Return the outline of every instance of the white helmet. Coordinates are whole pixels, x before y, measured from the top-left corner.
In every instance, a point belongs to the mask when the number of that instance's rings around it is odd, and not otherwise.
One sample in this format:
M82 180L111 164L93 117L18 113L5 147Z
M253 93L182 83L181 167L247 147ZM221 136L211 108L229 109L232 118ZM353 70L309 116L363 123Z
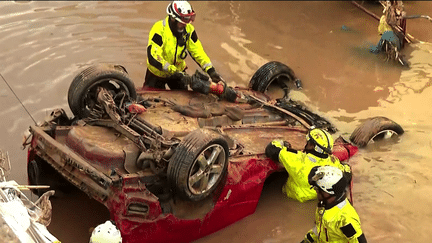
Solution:
M343 172L339 169L335 167L326 165L328 166L317 166L312 169L308 177L309 183L311 186L315 186L328 193L332 195L340 195L344 193L347 185L347 181L343 175Z
M121 233L120 232L113 222L113 221L109 220L104 223L99 225L93 230L89 243L121 243L122 241Z
M192 23L195 19L195 15L196 15L190 4L186 1L172 1L167 7L167 14L178 21L184 24Z

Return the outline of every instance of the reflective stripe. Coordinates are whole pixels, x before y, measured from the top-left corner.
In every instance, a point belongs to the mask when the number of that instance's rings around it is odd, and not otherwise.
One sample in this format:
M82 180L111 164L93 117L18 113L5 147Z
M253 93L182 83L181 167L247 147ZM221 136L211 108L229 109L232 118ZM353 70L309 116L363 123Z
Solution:
M315 235L318 235L317 227L315 225L314 228L312 230Z
M345 200L336 205L339 209L342 209L347 203L347 201Z
M313 162L316 163L317 161L314 157L310 156L308 156L308 159Z
M212 67L213 66L212 63L208 63L206 64L201 68L204 70L206 70L207 67Z
M163 71L168 71L168 68L170 65L168 62L164 64L166 65L163 66Z

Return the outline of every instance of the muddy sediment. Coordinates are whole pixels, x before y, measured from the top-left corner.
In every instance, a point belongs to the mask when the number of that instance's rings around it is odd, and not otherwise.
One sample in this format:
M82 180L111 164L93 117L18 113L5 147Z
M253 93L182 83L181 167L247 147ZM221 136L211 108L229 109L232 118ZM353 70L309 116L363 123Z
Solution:
M369 53L367 47L378 42L377 21L347 1L321 2L281 1L274 2L211 1L191 3L198 14L194 25L207 53L218 71L231 86L246 86L256 70L268 61L279 61L290 66L303 82L303 91L293 90L290 95L333 122L345 138L365 119L374 116L386 116L404 127L405 134L392 143L376 144L360 150L350 161L354 172L354 206L358 211L366 237L371 242L429 242L432 212L428 205L432 205L430 181L432 168L430 151L432 147L430 115L432 99L431 80L432 30L432 23L424 19L407 20L407 32L424 43L409 44L403 51L411 65L410 70L403 70L400 66L384 62L382 57ZM67 102L67 91L74 76L89 65L102 62L123 64L138 87L142 85L146 67L146 49L149 30L154 22L165 17L166 2L119 2L115 1L89 2L24 1L20 2L1 2L0 7L0 71L35 120L41 120L52 108L62 107L71 115ZM255 214L196 242L220 242L228 239L232 242L299 242L312 226L315 202L299 203L285 198L280 191L287 174L277 173L265 186ZM100 204L83 194L53 198L53 217L49 230L63 242L88 242L91 228L105 221L110 215ZM8 151L13 164L10 179L26 185L26 151L21 150L22 134L33 122L4 82L0 80L0 134L2 138L0 145L3 151ZM404 1L406 13L432 15L432 5L426 1ZM383 13L381 5L363 1L364 6L379 16ZM188 73L192 74L198 66L188 57Z

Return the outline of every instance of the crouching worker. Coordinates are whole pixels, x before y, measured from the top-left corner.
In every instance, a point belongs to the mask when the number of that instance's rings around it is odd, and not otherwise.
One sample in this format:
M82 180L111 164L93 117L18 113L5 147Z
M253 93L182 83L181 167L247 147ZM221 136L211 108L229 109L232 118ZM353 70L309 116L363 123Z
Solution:
M267 157L271 158L272 160L283 164L288 173L288 178L286 183L283 187L283 191L287 196L300 202L303 202L317 198L317 193L310 186L308 182L308 175L312 168L316 166L329 165L337 167L344 171L348 177L351 177L351 171L349 165L341 164L339 160L335 156L331 155L334 142L332 136L327 132L318 128L314 128L309 130L306 136L307 142L303 151L293 150L288 142L275 140L268 144L265 151Z
M193 59L211 78L213 82L218 83L223 78L217 73L205 51L194 27L192 23L195 19L195 12L190 4L186 1L173 1L167 7L167 14L166 18L155 23L150 31L147 49L147 70L143 87L147 89L165 89L165 84L171 89L186 90L191 78L185 72L187 67L185 59L189 53Z
M308 176L309 184L316 190L318 197L318 205L315 217L315 227L307 233L302 243L334 242L335 243L368 243L362 231L359 217L356 211L346 197L346 189L348 182L344 176L342 171L337 168L330 166L318 166L313 168Z

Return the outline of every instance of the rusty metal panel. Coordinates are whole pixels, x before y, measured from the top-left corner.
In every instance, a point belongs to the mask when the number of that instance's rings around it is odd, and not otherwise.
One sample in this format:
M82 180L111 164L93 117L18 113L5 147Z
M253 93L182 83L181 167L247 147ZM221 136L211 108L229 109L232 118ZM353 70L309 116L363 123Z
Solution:
M66 146L58 142L48 135L40 128L32 125L30 128L33 134L35 143L34 143L33 148L41 158L45 160L67 179L76 186L96 199L103 201L110 195L110 187L114 182L112 179L97 170L84 161L81 157L76 154Z

